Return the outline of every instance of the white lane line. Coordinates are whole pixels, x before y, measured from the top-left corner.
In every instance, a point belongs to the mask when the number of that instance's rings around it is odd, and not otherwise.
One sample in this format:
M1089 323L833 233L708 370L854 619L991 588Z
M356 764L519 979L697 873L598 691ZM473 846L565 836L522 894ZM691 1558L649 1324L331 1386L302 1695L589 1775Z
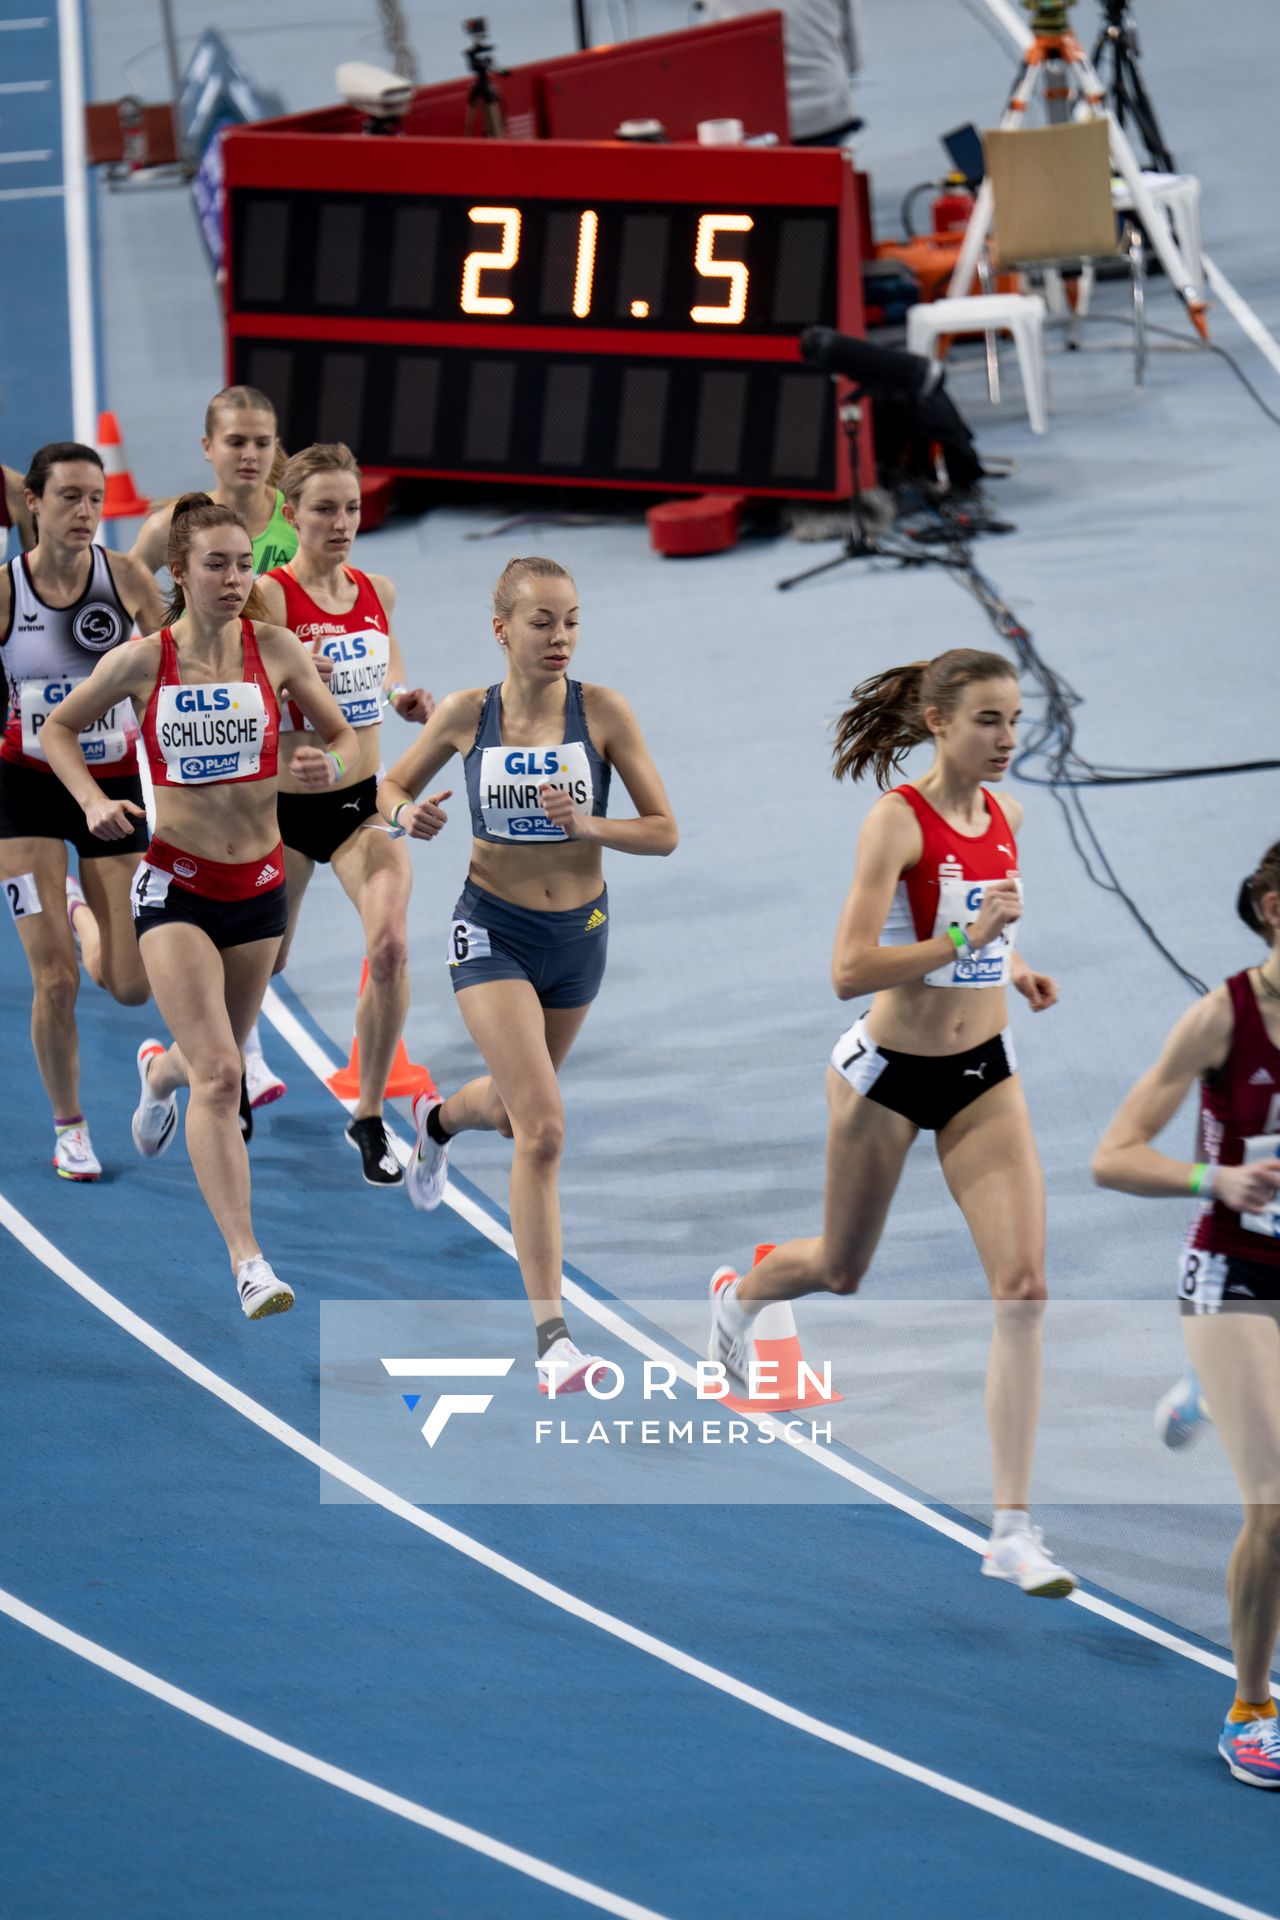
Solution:
M1278 1919L1085 1836L825 1722L580 1598L412 1504L297 1430L190 1355L81 1270L0 1193L0 1224L51 1272L125 1332L282 1445L374 1504L523 1590L645 1655L784 1725L1053 1844L1235 1920Z
M766 1415L744 1415L824 1469L835 1474L957 1544L979 1554L986 1550L987 1538L861 1468L841 1454L790 1430L786 1423ZM1070 1597L1071 1603L1192 1662L1235 1681L1234 1663L1134 1614L1115 1603L1077 1590ZM567 1275L562 1275L563 1292L575 1307L627 1346L669 1367L686 1385L696 1385L696 1372L689 1363L592 1296ZM338 1067L272 987L268 989L261 1011L322 1084ZM446 1186L444 1202L499 1249L515 1260L514 1242L509 1230L451 1183ZM388 1126L388 1136L402 1164L407 1162L410 1146ZM1272 1693L1280 1698L1280 1683L1272 1683ZM355 1100L339 1102L353 1112Z
M27 189L10 189L0 190L0 201L4 202L43 198L61 197L64 190L61 185L49 185Z
M178 1687L80 1634L0 1588L0 1612L117 1678L236 1741L331 1786L623 1920L665 1920L663 1916L495 1838L382 1787L273 1736Z
M44 162L52 158L52 149L42 150L10 150L0 152L0 165Z
M59 44L59 74L61 94L62 169L68 315L70 342L72 417L75 437L82 443L97 445L96 353L89 210L89 179L87 154L81 0L58 0Z
M0 95L7 95L44 92L49 90L51 83L48 79L36 79L32 80L11 82L0 82Z
M23 17L7 20L0 20L0 32L7 31L33 30L43 28L49 25L50 16L36 16L32 17Z

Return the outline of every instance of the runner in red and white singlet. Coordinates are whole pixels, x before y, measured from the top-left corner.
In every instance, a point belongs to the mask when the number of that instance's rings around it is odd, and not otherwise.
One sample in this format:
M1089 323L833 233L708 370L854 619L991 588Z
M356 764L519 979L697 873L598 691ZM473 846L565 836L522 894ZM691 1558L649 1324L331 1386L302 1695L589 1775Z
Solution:
M837 731L836 777L873 769L881 787L911 747L932 740L936 759L922 777L882 795L863 825L854 880L837 931L832 978L840 999L873 995L870 1008L838 1038L827 1071L829 1118L824 1230L819 1237L780 1245L741 1277L724 1267L713 1276L710 1358L723 1364L735 1391L750 1394L756 1318L764 1308L816 1292L853 1293L870 1267L907 1154L920 1128L934 1131L940 1163L982 1260L995 1305L986 1399L994 1475L994 1523L981 1571L1034 1595L1063 1598L1077 1584L1048 1551L1027 1510L1039 1404L1044 1301L1044 1188L1007 1019L1005 988L1012 984L1037 1012L1055 1004L1057 986L1018 957L1012 940L1023 911L1016 838L1024 810L1018 800L997 801L989 787L1005 775L1014 749L1020 702L1016 671L1001 655L958 649L879 675L858 687Z
M130 832L129 806L101 792L87 769L78 735L111 707L129 698L139 714L155 792L156 833L133 881L132 904L140 951L158 1008L175 1036L171 1047L147 1040L138 1051L141 1096L133 1121L133 1141L145 1158L163 1153L177 1130L177 1089L188 1085L187 1142L197 1180L226 1243L244 1313L254 1319L288 1309L295 1296L264 1259L251 1226L248 1159L239 1125L240 1047L262 997L287 919L287 897L276 812L276 772L281 689L285 684L323 742L302 754L298 775L320 789L332 785L355 750L355 736L321 683L310 656L292 633L258 618L250 537L234 510L190 494L173 508L167 555L175 586L168 627L106 657L87 681L61 703L43 731L49 763L84 811L91 830L108 841Z
M1191 1369L1158 1409L1158 1429L1176 1444L1201 1420L1207 1401L1239 1482L1245 1521L1232 1555L1227 1583L1238 1692L1219 1739L1219 1751L1235 1777L1257 1787L1280 1789L1280 1728L1270 1690L1271 1666L1280 1632L1280 846L1277 841L1240 889L1239 915L1269 946L1264 963L1233 976L1190 1009L1175 1025L1156 1064L1133 1086L1104 1136L1093 1161L1095 1178L1104 1186L1152 1197L1197 1197L1201 1205L1179 1257L1179 1296ZM1162 1154L1152 1143L1170 1122L1195 1081L1200 1084L1201 1134L1207 1159L1191 1163Z

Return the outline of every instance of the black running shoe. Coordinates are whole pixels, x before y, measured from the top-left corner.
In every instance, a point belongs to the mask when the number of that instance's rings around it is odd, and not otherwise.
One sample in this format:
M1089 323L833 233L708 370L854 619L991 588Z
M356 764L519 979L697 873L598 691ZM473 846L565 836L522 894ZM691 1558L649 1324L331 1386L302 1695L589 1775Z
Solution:
M403 1182L403 1172L389 1140L383 1120L380 1116L370 1116L352 1121L345 1130L345 1137L350 1145L361 1154L363 1177L366 1183L379 1187L398 1185Z
M253 1134L254 1120L245 1077L242 1072L240 1088L239 1119L241 1133L246 1145L251 1139Z

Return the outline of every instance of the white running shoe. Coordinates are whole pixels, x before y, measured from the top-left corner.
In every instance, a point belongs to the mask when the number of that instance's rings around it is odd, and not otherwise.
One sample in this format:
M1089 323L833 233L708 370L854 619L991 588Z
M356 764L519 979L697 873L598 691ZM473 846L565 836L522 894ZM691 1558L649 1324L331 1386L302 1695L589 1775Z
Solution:
M723 1366L732 1389L741 1396L749 1395L748 1371L754 1358L753 1332L750 1319L743 1331L736 1334L725 1324L723 1309L728 1291L740 1277L734 1269L723 1265L715 1271L710 1280L711 1324L707 1352L708 1359Z
M416 1144L406 1169L405 1184L412 1207L420 1211L433 1211L441 1204L447 1180L448 1164L448 1144L440 1145L426 1132L429 1113L443 1104L439 1096L420 1094L414 1099L413 1110L416 1127Z
M295 1304L295 1294L288 1284L277 1277L263 1255L255 1255L241 1262L237 1270L237 1286L243 1311L249 1319L254 1320L288 1311Z
M244 1073L250 1108L256 1110L282 1098L287 1091L287 1085L269 1066L260 1050L252 1051L246 1049L244 1057Z
M981 1569L983 1575L1018 1584L1022 1591L1034 1597L1063 1598L1069 1595L1078 1584L1075 1576L1060 1566L1045 1547L1042 1530L1036 1525L1008 1533L998 1540L992 1537L984 1554Z
M149 1089L149 1072L152 1061L168 1051L162 1043L152 1037L141 1044L136 1055L140 1084L140 1101L132 1117L131 1132L135 1148L144 1157L156 1157L166 1151L176 1131L178 1116L176 1091L161 1099L152 1098Z
M568 1336L560 1336L548 1349L545 1355L535 1362L539 1392L548 1396L554 1383L554 1397L586 1390L588 1375L594 1367L601 1369L601 1377L616 1372L611 1363L596 1355L583 1354Z
M102 1167L93 1150L87 1127L81 1124L67 1127L56 1135L52 1164L59 1176L65 1179L82 1182L95 1182L101 1177Z
M1163 1444L1172 1449L1180 1448L1194 1437L1199 1427L1209 1419L1208 1409L1202 1395L1195 1370L1189 1366L1181 1379L1158 1402L1154 1412L1155 1431Z

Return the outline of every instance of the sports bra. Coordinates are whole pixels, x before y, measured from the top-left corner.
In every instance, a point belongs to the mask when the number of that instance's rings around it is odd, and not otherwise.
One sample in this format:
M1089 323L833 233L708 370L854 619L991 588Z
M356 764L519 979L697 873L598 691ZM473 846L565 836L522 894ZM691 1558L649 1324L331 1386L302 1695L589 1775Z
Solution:
M277 771L279 704L261 659L252 621L242 617L243 677L238 680L187 684L182 681L171 628L161 631L161 656L156 681L142 717L142 734L155 787L205 785L273 778Z
M487 689L474 742L464 759L464 773L474 837L492 843L533 844L564 841L568 838L543 812L539 788L547 783L569 790L578 806L598 817L606 815L612 769L596 751L587 727L581 682L567 680L563 741L553 745L510 747L501 740L501 683Z

